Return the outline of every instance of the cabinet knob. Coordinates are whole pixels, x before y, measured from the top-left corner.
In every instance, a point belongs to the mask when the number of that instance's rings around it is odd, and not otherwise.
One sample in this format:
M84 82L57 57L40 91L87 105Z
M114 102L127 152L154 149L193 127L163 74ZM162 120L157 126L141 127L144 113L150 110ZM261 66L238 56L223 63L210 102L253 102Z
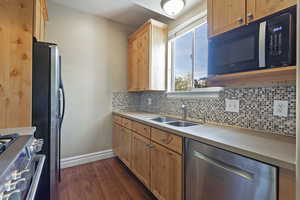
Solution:
M247 15L249 21L250 19L250 21L254 19L254 15L251 13L248 13Z
M242 17L239 17L237 20L239 24L243 24L244 20Z

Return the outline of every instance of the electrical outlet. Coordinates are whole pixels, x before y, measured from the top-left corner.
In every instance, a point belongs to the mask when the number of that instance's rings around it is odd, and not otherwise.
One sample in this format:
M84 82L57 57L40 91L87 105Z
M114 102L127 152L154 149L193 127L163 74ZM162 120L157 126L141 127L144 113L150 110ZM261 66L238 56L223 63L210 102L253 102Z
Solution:
M225 111L230 112L234 112L239 113L239 100L237 100L225 99Z
M274 100L273 113L274 116L287 117L288 115L288 101Z
M152 100L153 99L149 98L146 100L148 101L148 105L151 105L152 104Z

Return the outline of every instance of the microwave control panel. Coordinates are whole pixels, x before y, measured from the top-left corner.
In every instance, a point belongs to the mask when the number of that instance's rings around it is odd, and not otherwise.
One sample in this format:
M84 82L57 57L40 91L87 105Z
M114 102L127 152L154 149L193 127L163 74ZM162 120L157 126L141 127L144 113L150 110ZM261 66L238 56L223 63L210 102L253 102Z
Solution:
M293 20L292 16L289 12L284 14L280 15L273 18L268 21L267 24L268 28L267 29L267 47L268 49L267 58L270 67L286 66L290 65L292 61L291 56L292 46L293 26L292 28Z

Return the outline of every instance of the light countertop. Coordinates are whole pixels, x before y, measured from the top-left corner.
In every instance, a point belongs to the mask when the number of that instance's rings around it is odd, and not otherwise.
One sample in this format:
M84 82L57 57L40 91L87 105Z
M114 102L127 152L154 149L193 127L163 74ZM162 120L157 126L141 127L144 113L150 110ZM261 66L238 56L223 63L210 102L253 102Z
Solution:
M295 170L296 164L296 139L292 137L283 136L272 134L246 129L215 125L216 124L209 124L186 127L177 127L153 121L150 119L160 116L159 114L139 113L129 112L113 112L113 113L129 119L143 123L152 127L161 129L183 137L192 139L220 148L245 156L257 160L279 167L291 170Z

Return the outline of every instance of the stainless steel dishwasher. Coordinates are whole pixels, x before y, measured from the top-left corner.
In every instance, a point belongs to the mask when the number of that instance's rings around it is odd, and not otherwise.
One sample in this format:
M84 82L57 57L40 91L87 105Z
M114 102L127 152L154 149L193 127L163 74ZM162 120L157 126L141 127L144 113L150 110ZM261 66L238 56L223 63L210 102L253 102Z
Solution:
M247 158L231 152L227 151L208 145L189 139L185 140L185 149L186 153L185 162L185 178L186 200L277 200L277 168L252 159Z

